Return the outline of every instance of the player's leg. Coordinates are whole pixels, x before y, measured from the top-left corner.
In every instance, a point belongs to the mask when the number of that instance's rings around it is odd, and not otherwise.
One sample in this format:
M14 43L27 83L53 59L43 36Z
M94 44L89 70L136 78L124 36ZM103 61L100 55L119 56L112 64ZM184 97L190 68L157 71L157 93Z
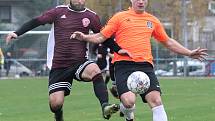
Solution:
M54 113L55 121L63 121L63 112L64 96L66 96L70 94L70 93L72 82L73 81L69 82L67 81L73 79L71 75L72 71L68 70L70 69L62 68L64 69L53 69L50 71L49 78L49 100L50 110Z
M105 84L104 80L102 76L101 71L97 65L97 64L87 61L82 67L82 72L80 68L79 70L81 77L80 79L87 81L91 81L93 82L94 92L100 103L102 107L103 112L103 116L105 119L109 119L112 113L114 113L118 111L118 105L114 104L109 104L108 93L107 88Z
M136 96L135 94L129 91L130 92L123 93L120 97L121 102L120 106L120 110L124 115L124 116L126 119L126 121L133 121L134 119L135 104Z
M144 94L141 95L143 102L147 102L152 110L153 114L153 121L167 121L168 119L167 120L167 115L165 111L164 107L162 103L161 94L160 86L155 74L154 73L152 69L151 72L146 72L150 79L150 87L148 91Z
M114 75L114 64L110 63L109 65L109 69L110 77L112 81L112 85L110 89L109 89L111 93L115 98L119 99L119 96L117 90L116 83Z
M107 62L101 62L103 63L97 63L98 66L99 66L99 67L101 71L102 75L106 85L107 85L110 79L110 74L108 69L107 68ZM99 65L98 64L101 64Z
M110 80L110 71L108 70L104 70L104 77L103 75L105 83L107 85Z
M55 92L51 94L50 93L49 100L50 109L54 114L55 121L63 121L63 111L62 107L63 109L64 97L64 91L56 91L58 92Z
M81 78L85 81L92 81L93 83L94 91L96 96L99 100L101 105L106 102L108 102L108 96L107 89L102 76L101 71L97 65L97 64L90 62L92 63L87 64L81 75Z
M154 91L150 92L150 93L146 95L146 99L148 103L152 110L153 114L153 121L168 121L166 112L165 111L164 106L163 106L160 94L158 91Z
M126 121L133 121L134 119L135 103L136 99L136 95L129 90L127 86L127 79L128 77L134 70L131 69L131 66L129 62L117 62L115 65L115 76L117 88L121 103L120 106L120 110L124 115L124 116L126 119Z

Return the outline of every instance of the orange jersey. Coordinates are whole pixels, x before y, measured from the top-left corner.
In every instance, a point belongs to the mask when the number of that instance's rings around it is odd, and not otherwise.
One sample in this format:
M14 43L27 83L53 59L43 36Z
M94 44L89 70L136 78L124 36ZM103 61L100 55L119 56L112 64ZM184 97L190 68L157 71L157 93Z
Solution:
M101 34L103 35L107 38L111 37L111 35L115 35L116 43L122 48L129 51L133 56L132 58L126 56L122 56L115 53L114 54L113 62L125 60L127 61L142 62L146 61L151 63L152 65L153 63L153 58L151 50L151 45L150 40L152 36L156 39L161 42L163 42L169 39L169 38L164 29L160 21L154 16L146 12L142 14L136 14L134 10L133 9L129 9L129 10L115 14L108 22L106 26L101 30Z

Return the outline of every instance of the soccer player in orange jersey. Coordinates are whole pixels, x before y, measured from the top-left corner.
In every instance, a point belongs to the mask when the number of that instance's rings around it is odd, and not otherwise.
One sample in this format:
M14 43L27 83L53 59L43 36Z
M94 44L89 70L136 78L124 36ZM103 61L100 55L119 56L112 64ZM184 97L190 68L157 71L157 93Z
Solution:
M147 5L148 0L131 0L131 7L126 11L120 12L116 14L110 19L106 25L101 31L100 33L90 35L86 35L80 32L74 32L71 36L71 38L75 38L80 40L92 42L97 43L101 43L114 34L117 43L121 47L129 52L132 57L117 55L119 54L114 53L113 61L115 65L115 76L117 88L120 98L121 102L120 109L124 114L127 121L134 121L134 115L136 95L130 91L127 86L127 79L130 74L135 71L143 71L149 76L150 80L150 86L149 90L145 93L140 95L143 101L149 105L152 110L153 116L153 121L168 121L167 116L162 102L161 95L161 91L159 83L153 70L153 57L151 51L150 37L153 37L167 48L172 51L179 54L203 61L207 57L206 49L199 48L192 50L187 49L175 40L169 37L166 33L160 21L154 16L146 12L145 8Z

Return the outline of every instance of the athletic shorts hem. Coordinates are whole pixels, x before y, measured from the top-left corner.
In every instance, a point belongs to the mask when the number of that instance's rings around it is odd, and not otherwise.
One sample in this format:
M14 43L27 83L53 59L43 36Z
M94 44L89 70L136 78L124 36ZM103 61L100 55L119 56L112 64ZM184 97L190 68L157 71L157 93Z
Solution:
M64 96L68 96L70 94L70 90L68 88L64 87L63 88L59 88L55 89L49 91L49 95L56 92L60 91L64 91Z

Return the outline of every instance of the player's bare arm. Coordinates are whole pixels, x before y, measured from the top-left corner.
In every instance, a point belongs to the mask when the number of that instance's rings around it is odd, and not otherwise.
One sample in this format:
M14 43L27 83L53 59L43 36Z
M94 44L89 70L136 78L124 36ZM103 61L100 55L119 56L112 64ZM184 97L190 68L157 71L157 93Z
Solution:
M190 50L186 48L179 43L175 40L171 38L169 40L162 43L163 45L169 49L174 52L182 55L189 56L190 58L197 59L201 61L207 60L206 59L206 57L209 55L205 52L207 52L207 49L203 49L199 47L199 48L192 50Z
M71 35L70 39L74 38L82 41L86 41L94 43L98 43L96 44L104 42L107 38L100 33L93 34L87 35L81 32L75 31L77 32L75 32Z
M100 33L93 34L87 35L81 32L76 31L76 32L73 33L70 37L70 39L74 38L79 40L81 41L85 41L95 43L99 44L97 43L102 43L106 40L108 39ZM132 54L126 50L122 49L121 48L118 52L118 54L128 56L132 58Z

